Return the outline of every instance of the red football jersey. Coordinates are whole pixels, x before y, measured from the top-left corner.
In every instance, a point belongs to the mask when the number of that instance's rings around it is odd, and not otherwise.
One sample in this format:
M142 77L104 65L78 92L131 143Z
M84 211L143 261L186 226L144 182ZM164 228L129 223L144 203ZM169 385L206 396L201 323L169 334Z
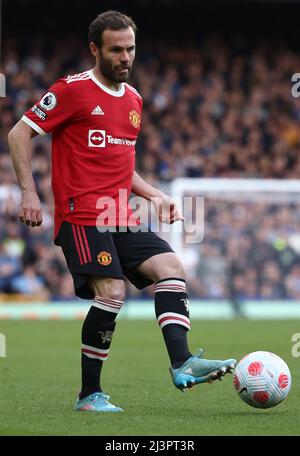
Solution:
M57 235L62 221L83 225L112 225L112 219L106 220L101 216L109 210L105 200L115 202L115 226L126 226L132 212L128 204L135 164L135 145L141 126L142 98L135 89L126 83L121 83L119 91L112 91L96 79L92 70L60 79L50 87L38 103L25 113L21 119L41 135L52 133L52 185L55 204L54 239Z

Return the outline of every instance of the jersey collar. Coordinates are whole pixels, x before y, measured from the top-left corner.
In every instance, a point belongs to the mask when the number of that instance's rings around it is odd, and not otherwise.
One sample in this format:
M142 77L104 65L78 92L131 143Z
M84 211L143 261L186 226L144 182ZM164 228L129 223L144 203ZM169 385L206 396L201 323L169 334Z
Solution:
M116 97L120 97L124 95L125 89L125 84L121 82L121 86L119 90L117 91L112 90L107 87L100 82L95 76L93 72L93 70L90 70L87 72L94 83L99 86L102 90L111 95Z

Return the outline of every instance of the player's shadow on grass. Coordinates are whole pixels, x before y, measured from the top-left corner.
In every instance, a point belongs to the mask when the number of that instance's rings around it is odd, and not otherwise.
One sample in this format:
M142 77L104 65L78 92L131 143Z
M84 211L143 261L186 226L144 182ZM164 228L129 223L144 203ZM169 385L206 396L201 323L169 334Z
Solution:
M277 410L271 411L265 411L261 409L256 409L258 410L232 411L221 411L214 413L210 413L210 416L214 416L218 417L223 416L233 417L246 416L258 416L258 414L261 416L271 416L269 417L276 415L276 417L280 416L284 416L288 414L290 412L286 411L275 411Z
M240 417L251 416L255 417L259 416L261 417L265 416L270 417L274 416L278 417L281 416L283 417L289 414L289 410L272 410L268 411L261 409L254 409L238 410L226 411L219 409L212 410L208 408L204 407L193 407L187 406L181 411L185 416L192 417L199 418L199 413L205 414L209 413L209 418L215 418L220 419L220 417ZM157 415L161 410L159 406L151 405L151 407L148 407L148 411L144 410L144 415ZM173 406L165 407L164 405L164 415L173 414L175 409Z

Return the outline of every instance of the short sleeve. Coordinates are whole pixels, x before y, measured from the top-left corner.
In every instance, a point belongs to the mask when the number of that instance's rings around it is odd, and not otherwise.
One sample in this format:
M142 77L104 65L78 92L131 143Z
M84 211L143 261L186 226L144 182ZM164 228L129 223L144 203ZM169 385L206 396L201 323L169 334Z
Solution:
M21 120L33 128L39 134L43 135L50 133L72 116L73 110L72 98L69 93L69 88L67 83L62 79L60 79L50 87L48 91L44 94L38 103L37 103L24 114Z

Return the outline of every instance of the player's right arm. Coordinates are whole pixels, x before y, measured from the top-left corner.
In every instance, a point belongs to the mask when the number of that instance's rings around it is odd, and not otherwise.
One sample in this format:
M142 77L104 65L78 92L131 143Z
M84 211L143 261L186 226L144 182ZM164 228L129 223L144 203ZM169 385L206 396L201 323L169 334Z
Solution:
M31 138L37 134L45 135L53 131L69 119L70 119L74 111L75 103L69 93L68 86L66 80L60 79L51 86L48 92L44 94L40 101L27 111L20 121L16 124L10 132L8 138L9 145L13 164L22 193L22 197L19 215L21 221L33 227L41 225L42 221L42 212L40 200L37 194L32 174L31 163L31 151L32 149Z
M21 119L11 130L8 136L8 140L13 166L18 180L22 195L21 203L19 213L19 217L22 222L33 227L38 226L42 224L42 210L40 200L37 194L31 168L32 137L38 133L24 122Z

